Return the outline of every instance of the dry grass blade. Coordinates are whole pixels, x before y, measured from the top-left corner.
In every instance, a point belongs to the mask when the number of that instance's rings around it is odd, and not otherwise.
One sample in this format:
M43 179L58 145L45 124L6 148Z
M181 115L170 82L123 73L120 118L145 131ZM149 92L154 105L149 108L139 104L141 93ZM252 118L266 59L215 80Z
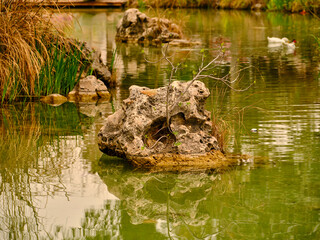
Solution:
M51 12L44 7L44 1L38 1L30 6L30 1L22 0L17 1L11 0L0 0L0 79L0 98L3 102L19 94L30 96L35 94L35 87L37 83L40 71L43 64L49 59L48 48L54 42L62 46L67 49L72 45L71 41L65 37L61 30L57 29L51 21Z

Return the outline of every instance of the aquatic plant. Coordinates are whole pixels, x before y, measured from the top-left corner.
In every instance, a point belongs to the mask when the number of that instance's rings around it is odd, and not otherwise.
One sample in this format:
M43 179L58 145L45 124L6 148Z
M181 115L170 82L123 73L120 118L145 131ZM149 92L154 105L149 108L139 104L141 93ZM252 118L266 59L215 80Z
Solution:
M116 66L115 65L117 58L117 48L115 48L112 52L112 56L110 65L110 69L111 73L114 71Z
M138 3L139 9L144 10L146 7L146 5L144 1L142 0L138 0Z
M0 11L0 80L0 97L1 103L15 100L19 95L30 97L57 92L65 93L67 89L72 88L76 81L75 77L79 68L83 65L80 59L80 49L75 45L73 41L65 37L64 33L51 22L51 12L44 7L43 2L35 3L30 8L30 1L24 0L19 1L7 0L1 0Z
M228 145L230 133L231 133L233 125L232 126L232 121L229 114L227 114L223 113L222 109L223 102L225 99L226 88L222 89L220 89L216 87L215 92L215 98L216 96L215 102L212 106L211 111L212 131L212 135L217 139L219 147L223 153L225 153ZM211 89L212 93L213 89Z
M82 73L87 67L89 61L82 61L82 54L81 49L75 46L68 50L65 46L59 46L58 42L48 44L47 50L48 58L41 67L39 75L38 80L35 85L35 95L38 96L48 95L52 93L57 93L65 95L73 89L76 84L80 79Z
M320 50L320 37L318 37L314 35L311 36L314 38L314 39L316 43L319 50Z
M118 48L116 46L116 48L112 50L111 60L110 61L110 65L109 69L111 74L111 77L109 81L109 87L115 87L117 84L117 64L118 56L117 52Z

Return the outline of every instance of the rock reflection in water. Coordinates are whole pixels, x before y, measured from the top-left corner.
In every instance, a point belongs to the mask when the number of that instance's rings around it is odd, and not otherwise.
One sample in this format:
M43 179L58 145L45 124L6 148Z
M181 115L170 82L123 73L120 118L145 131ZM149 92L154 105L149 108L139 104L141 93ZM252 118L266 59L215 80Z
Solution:
M233 188L231 180L228 173L225 174L224 181L226 182L221 183L220 175L208 174L204 172L170 173L150 173L133 171L129 166L124 163L115 162L114 159L104 155L100 160L99 165L95 168L103 181L108 187L109 191L120 199L123 215L128 215L130 222L125 223L135 226L151 224L155 227L153 234L160 233L164 236L176 239L181 239L205 238L210 239L221 230L218 219L214 219L213 209L208 209L208 203L217 195L227 192L238 191ZM124 229L128 226L123 226Z

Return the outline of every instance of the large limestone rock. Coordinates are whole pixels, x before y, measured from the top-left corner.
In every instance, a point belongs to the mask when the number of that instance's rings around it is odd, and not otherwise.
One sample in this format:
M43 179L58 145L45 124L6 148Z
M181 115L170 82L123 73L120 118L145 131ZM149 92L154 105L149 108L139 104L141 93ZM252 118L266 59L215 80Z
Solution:
M210 112L204 109L205 100L210 95L209 91L202 82L196 81L188 88L189 82L182 82L176 81L171 84L169 97L170 121L170 131L166 126L166 96L167 88L150 89L145 87L131 86L129 98L123 101L122 108L106 119L105 125L100 131L98 135L98 142L100 150L109 155L116 156L127 159L136 166L141 167L157 167L161 168L171 166L193 166L201 168L206 167L215 168L225 166L229 164L227 160L219 150L218 144L216 138L211 135L212 125L210 118Z
M98 99L105 100L109 100L110 96L110 94L107 88L103 82L92 75L90 75L85 78L81 79L71 92L69 92L68 96L68 100L72 102L88 102L97 101Z
M180 28L178 26L167 19L157 18L149 18L146 14L142 13L137 9L129 9L125 12L124 16L120 21L117 28L116 40L124 42L137 42L160 43L166 43L171 41L175 39L180 39L182 35Z

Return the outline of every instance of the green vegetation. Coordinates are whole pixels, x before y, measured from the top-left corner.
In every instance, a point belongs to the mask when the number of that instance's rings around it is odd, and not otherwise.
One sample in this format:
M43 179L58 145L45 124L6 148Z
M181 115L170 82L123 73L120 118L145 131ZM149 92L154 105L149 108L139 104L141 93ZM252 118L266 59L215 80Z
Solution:
M139 7L139 8L143 6L152 7L174 8L179 7L216 7L217 5L217 1L203 0L129 0L128 2L129 6L134 6Z
M146 5L145 7L145 2L142 0L138 0L138 3L139 9L145 9Z
M267 2L266 0L267 8L270 10L284 10L293 12L297 12L309 10L315 10L320 7L320 3L319 1L311 0L268 0Z
M260 4L261 9L274 10L284 10L292 12L309 11L317 12L320 8L320 2L317 0L219 0L221 1L215 0L171 0L139 0L137 1L133 0L129 0L129 5L136 7L151 7L174 8L185 8L208 7L230 9L247 9L254 8L256 4Z
M72 90L75 85L79 80L82 73L85 69L86 65L81 62L82 54L81 50L74 46L71 51L67 49L63 46L59 46L58 42L53 44L49 44L48 49L49 58L46 61L41 68L37 83L35 87L35 94L38 96L44 95L48 95L52 93L57 93L65 95Z
M54 93L66 94L76 83L80 74L84 70L86 63L81 61L81 49L71 40L65 37L64 33L51 22L51 13L40 3L31 8L27 0L16 1L12 0L1 0L0 11L0 81L0 99L1 103L14 101L18 96L30 97L39 96Z
M258 1L252 0L222 0L216 5L220 8L224 8L229 9L227 8L238 9L248 9L255 5Z
M317 37L313 35L314 38L318 46L319 51L320 49L320 37Z

